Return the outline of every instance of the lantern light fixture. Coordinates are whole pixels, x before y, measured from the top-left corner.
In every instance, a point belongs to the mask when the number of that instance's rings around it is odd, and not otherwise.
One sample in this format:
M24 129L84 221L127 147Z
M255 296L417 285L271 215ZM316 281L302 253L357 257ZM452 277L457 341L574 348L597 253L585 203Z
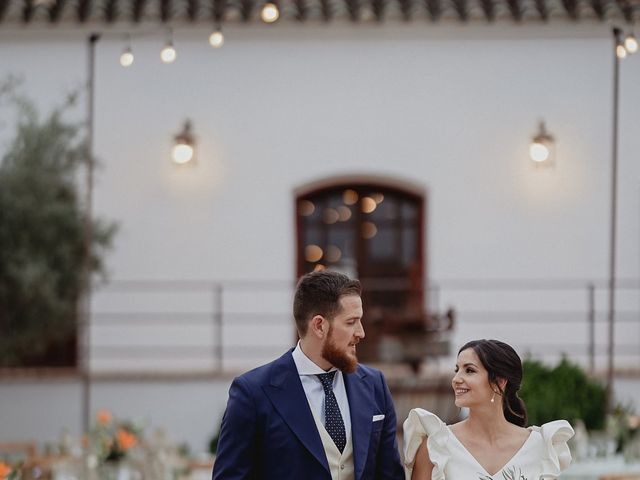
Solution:
M534 164L539 165L552 165L554 162L554 154L555 140L546 130L545 123L540 121L538 133L533 138L529 148L529 155Z
M192 164L195 162L195 138L192 132L192 124L190 120L186 120L184 123L183 128L178 134L174 136L174 145L172 149L172 158L173 162L179 165Z

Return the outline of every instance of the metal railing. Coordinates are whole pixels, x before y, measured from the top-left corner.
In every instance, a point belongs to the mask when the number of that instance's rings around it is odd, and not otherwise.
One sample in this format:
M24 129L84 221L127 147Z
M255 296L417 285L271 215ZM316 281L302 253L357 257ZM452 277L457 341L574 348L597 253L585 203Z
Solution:
M286 281L232 281L218 282L154 281L116 281L95 292L89 329L89 364L92 373L162 372L215 374L241 371L270 360L295 343L295 334L290 308L294 284ZM499 338L511 343L521 354L552 361L564 353L594 373L605 367L607 342L606 283L575 280L448 280L430 284L425 293L425 303L432 313L451 307L456 311L455 327L451 339L453 349L472 338ZM616 313L615 364L621 370L637 370L640 365L640 282L636 280L618 281L618 309ZM378 282L369 288L380 290L388 288L403 289L402 282Z

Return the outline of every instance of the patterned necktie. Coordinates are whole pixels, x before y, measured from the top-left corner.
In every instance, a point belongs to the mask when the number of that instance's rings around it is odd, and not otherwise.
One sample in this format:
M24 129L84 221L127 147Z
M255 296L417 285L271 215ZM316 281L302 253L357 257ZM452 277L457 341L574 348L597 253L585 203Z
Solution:
M333 380L336 372L335 370L330 372L316 375L321 380L325 395L325 427L328 433L333 440L338 450L342 453L346 445L346 436L345 427L337 401L333 391Z

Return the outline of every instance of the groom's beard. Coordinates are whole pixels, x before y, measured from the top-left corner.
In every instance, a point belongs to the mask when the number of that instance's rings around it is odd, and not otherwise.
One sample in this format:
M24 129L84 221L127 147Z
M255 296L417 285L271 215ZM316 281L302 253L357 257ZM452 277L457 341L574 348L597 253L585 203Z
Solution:
M357 367L357 357L347 352L346 348L341 349L334 341L332 333L332 326L330 324L328 332L327 338L322 348L321 356L332 365L344 373L352 373L356 371Z

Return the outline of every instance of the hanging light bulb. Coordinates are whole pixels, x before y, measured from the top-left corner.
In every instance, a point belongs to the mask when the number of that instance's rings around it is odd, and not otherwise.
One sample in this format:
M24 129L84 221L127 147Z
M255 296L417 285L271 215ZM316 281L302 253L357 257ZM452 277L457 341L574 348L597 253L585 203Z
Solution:
M623 59L626 58L627 54L627 51L625 47L622 43L619 43L616 47L616 54L619 59Z
M275 3L266 2L263 7L260 14L262 20L266 23L272 23L278 20L280 13L278 7Z
M168 42L162 50L160 55L163 63L169 64L174 62L177 56L176 50L171 42Z
M223 46L224 42L224 36L223 34L220 26L217 26L211 34L210 33L209 40L209 44L214 48L219 48Z
M629 33L626 37L624 41L624 47L629 54L633 54L637 52L638 48L638 42L636 38L633 33Z
M172 29L168 29L167 41L165 45L161 51L160 56L163 63L168 64L173 63L176 59L177 53L173 45L173 40Z
M131 47L126 47L120 57L120 62L121 66L126 68L127 67L131 66L134 62L134 56L132 52Z
M131 46L130 37L128 33L126 36L126 44L125 48L120 56L119 61L122 67L127 67L131 66L134 62L134 57Z

